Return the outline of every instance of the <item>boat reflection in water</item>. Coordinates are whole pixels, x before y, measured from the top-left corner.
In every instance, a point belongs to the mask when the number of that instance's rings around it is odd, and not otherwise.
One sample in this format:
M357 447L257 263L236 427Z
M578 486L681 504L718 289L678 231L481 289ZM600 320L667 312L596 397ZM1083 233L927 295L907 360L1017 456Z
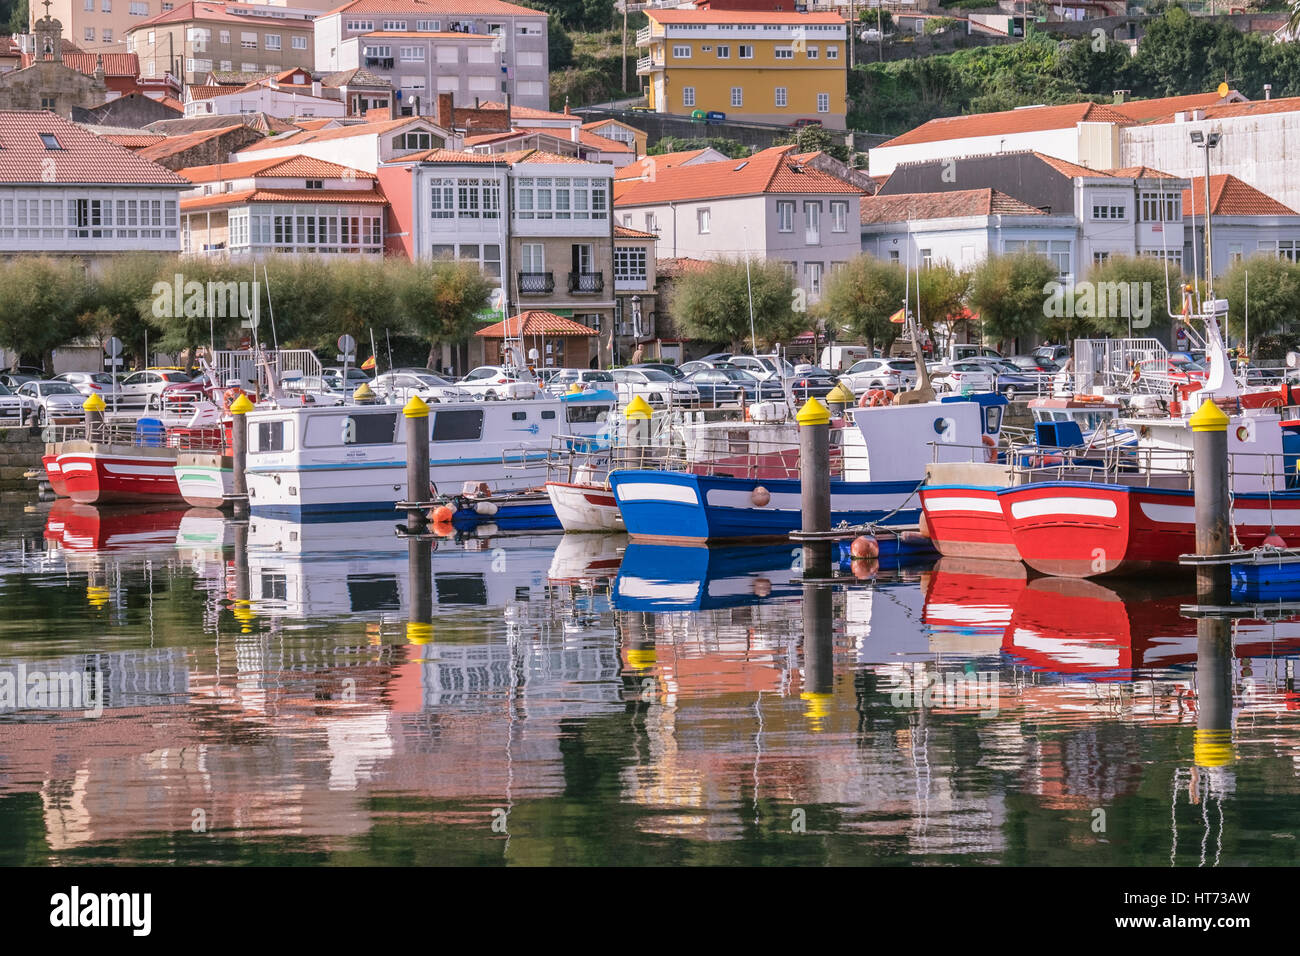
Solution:
M189 507L181 505L160 510L143 505L99 505L78 503L69 498L59 498L52 503L46 519L45 537L67 551L85 553L141 551L171 545Z

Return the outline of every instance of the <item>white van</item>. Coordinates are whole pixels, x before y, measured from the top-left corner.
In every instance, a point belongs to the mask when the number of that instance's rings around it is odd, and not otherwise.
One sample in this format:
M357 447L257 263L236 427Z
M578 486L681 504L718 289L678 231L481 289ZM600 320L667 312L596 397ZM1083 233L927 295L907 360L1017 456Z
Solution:
M820 367L834 374L840 374L861 360L874 357L872 350L864 346L827 346L823 349L818 363Z

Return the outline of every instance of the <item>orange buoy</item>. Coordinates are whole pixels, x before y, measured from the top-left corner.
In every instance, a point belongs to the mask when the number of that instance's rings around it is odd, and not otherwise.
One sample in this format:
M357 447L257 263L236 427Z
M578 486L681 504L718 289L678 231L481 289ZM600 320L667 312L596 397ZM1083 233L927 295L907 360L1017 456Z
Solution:
M1287 547L1285 540L1277 533L1275 529L1270 529L1270 532L1262 542L1264 546L1274 547L1279 549L1283 549Z
M432 526L432 530L434 534L444 537L449 537L455 535L455 529L452 523L449 521L435 521Z
M859 580L871 580L875 578L879 569L879 562L875 559L865 559L852 561L852 572L855 578Z
M760 508L765 507L770 503L771 495L769 491L762 485L757 485L751 492L751 501L755 506Z
M874 559L879 556L880 550L878 541L874 536L864 535L856 538L851 543L850 550L851 556L855 561L859 560Z
M454 509L446 505L442 505L435 508L432 516L434 522L438 524L445 523L450 524L455 514Z

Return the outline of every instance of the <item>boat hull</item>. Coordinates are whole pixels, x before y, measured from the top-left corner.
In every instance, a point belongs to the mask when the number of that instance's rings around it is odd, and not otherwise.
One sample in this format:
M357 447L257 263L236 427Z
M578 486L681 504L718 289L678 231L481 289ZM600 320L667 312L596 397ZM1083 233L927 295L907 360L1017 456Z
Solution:
M594 532L615 533L624 532L626 528L613 491L607 485L588 483L547 482L545 486L557 518L566 532Z
M617 470L609 477L629 535L635 540L698 543L729 540L783 540L802 526L799 480L735 478L660 471ZM905 525L917 523L921 514L914 494L919 481L865 482L831 481L831 525L876 522Z
M452 525L460 530L477 529L485 525L491 525L500 530L560 530L561 526L549 497L545 492L526 492L510 495L494 496L477 500L470 498L456 498L457 507L452 518Z
M118 445L104 445L82 441L66 442L57 458L58 469L62 472L68 496L79 503L99 504L181 500L174 469L177 453L176 449Z
M58 497L68 497L66 480L58 463L58 453L56 451L43 455L42 461L51 491Z
M175 470L178 489L186 502L194 507L222 509L232 507L229 497L233 492L233 457L216 452L181 452L178 456Z
M1020 558L1032 568L1046 574L1068 577L1089 577L1189 571L1178 564L1179 556L1195 552L1194 496L1192 491L1078 482L1043 482L1006 489L998 493L1003 513ZM1236 494L1233 500L1234 534L1244 548L1260 546L1273 528L1288 542L1300 541L1300 492L1281 492L1274 494Z
M995 487L942 485L938 486L922 486L919 495L925 519L925 530L939 553L946 557L1019 561L1019 554L1006 521L998 495L1000 488Z

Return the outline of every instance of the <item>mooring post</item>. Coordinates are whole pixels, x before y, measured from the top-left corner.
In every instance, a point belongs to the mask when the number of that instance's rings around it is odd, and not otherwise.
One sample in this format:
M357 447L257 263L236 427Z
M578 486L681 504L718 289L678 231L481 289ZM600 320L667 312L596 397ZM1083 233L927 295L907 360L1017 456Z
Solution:
M1232 729L1232 672L1231 621L1221 616L1204 616L1197 619L1198 636L1196 678L1197 715L1193 753L1195 766L1203 768L1225 767L1233 758Z
M835 386L826 396L826 400L830 413L835 417L844 417L847 408L855 402L853 391L842 382L838 382Z
M241 516L247 514L249 509L248 490L246 473L248 438L247 413L255 407L242 392L229 407L232 417L232 489L234 514Z
M811 720L812 730L822 730L825 717L828 713L833 687L833 591L830 585L823 583L804 583L803 588L802 621L803 625L803 689L801 695L808 708L804 715Z
M1228 416L1211 400L1206 400L1189 420L1193 433L1195 542L1197 556L1227 554L1231 544L1227 439ZM1224 564L1197 566L1197 599L1199 604L1222 604L1227 602L1229 593L1230 567Z
M406 632L408 643L420 645L429 643L432 639L432 550L430 540L415 537L408 537L408 589L410 605Z
M86 437L89 442L101 441L104 429L104 412L106 405L102 397L97 394L93 394L83 402L83 408L86 414Z
M642 396L636 395L625 408L626 432L626 444L629 449L636 449L634 467L645 467L645 450L650 444L652 409Z
M242 634L253 633L256 617L251 599L251 579L248 549L249 525L246 521L233 522L234 549L233 562L235 574L235 599L231 606L232 613L238 622Z
M802 531L806 534L830 532L831 525L830 462L830 412L817 398L810 398L796 415L800 436L800 471ZM803 572L806 577L828 577L831 573L831 541L825 540L806 543L803 547Z
M430 439L428 418L430 407L417 395L412 395L403 409L406 425L406 434L407 520L407 530L413 532L422 532L427 529L428 519L426 509L430 492L430 464L429 457Z

